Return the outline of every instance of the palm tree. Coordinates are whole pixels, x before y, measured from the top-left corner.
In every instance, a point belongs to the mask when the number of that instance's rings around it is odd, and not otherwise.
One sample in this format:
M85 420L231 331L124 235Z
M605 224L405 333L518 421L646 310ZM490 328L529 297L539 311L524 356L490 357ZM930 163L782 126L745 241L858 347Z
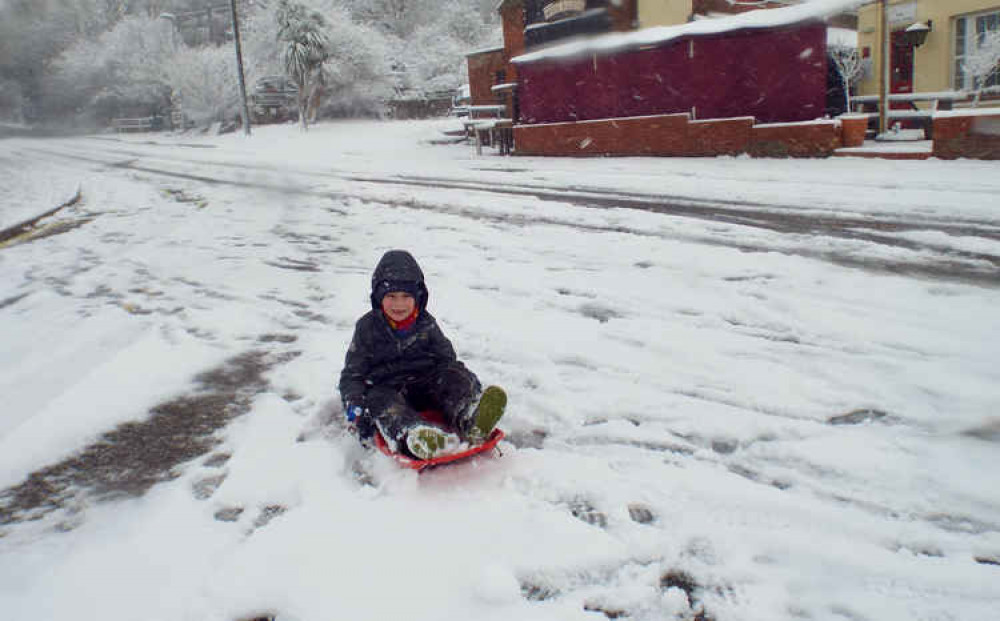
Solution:
M291 0L280 0L277 10L278 29L278 39L285 44L283 59L287 74L298 88L298 99L300 123L303 129L307 129L310 116L310 106L318 106L318 102L313 97L313 91L319 86L322 67L330 58L329 38L326 33L326 22L321 14Z

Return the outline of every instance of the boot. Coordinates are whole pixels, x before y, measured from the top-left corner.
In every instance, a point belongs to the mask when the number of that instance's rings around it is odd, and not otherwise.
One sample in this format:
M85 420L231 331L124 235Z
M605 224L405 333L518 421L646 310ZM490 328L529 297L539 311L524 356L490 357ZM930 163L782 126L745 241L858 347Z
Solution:
M406 437L406 446L410 453L415 457L422 460L427 460L456 451L460 442L458 436L440 428L429 425L418 425L408 430Z
M465 439L473 444L480 444L487 439L503 415L508 400L505 391L497 386L489 386L484 391L477 406L469 414L470 419L468 428L465 434Z

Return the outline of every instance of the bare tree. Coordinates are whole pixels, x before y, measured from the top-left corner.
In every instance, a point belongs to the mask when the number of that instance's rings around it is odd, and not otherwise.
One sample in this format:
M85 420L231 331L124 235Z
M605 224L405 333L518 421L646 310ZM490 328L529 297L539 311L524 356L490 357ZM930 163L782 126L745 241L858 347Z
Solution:
M843 81L845 94L845 109L849 111L852 89L864 72L864 65L856 47L845 45L830 45L828 49L828 55L835 65Z

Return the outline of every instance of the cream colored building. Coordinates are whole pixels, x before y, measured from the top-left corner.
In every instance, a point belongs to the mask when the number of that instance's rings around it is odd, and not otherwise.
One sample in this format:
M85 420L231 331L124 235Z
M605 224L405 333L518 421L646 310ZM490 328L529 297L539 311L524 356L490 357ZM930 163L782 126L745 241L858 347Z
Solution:
M1000 30L1000 2L996 0L891 0L889 6L890 29L897 42L902 41L904 30L918 23L930 26L925 42L917 47L896 45L890 55L892 62L891 73L892 93L926 93L969 90L973 88L972 80L963 66L963 57L976 45L978 33ZM860 85L859 94L876 95L879 87L878 71L881 46L878 31L878 4L874 2L858 10L858 28L859 52L870 60L871 69ZM912 56L912 67L907 66L908 56ZM988 85L993 86L997 81L995 77Z
M638 0L637 11L639 28L645 28L657 26L682 24L687 22L692 12L692 0Z

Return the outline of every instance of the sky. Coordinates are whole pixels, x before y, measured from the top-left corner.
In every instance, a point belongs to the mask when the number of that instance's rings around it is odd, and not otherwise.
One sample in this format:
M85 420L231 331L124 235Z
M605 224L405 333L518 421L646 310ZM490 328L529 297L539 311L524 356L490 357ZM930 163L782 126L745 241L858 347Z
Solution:
M755 160L748 158L511 158L447 140L456 122L330 122L304 133L294 126L256 127L253 135L147 134L0 140L0 230L81 196L31 232L0 244L0 606L10 620L247 619L268 614L282 620L356 619L694 619L700 612L717 621L987 619L999 607L1000 502L993 479L1000 466L998 339L1000 228L996 163L975 161ZM336 384L355 320L367 311L370 276L382 252L410 249L427 275L431 311L470 369L510 394L500 455L417 474L360 448L343 428Z

